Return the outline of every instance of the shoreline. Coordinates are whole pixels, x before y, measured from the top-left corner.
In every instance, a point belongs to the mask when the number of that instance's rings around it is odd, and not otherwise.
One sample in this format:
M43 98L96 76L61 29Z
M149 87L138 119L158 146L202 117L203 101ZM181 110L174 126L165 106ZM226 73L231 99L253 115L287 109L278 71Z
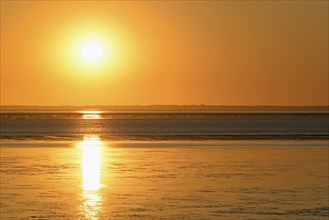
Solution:
M64 136L41 136L31 135L32 136L24 135L6 135L0 136L0 142L23 141L55 141L53 142L62 141L73 141L80 140L91 137L96 137L104 141L145 141L152 142L175 141L192 141L190 142L199 141L240 141L325 141L329 142L329 135L325 133L321 134L280 134L274 135L260 134L226 135L101 135L97 134L76 135Z
M258 147L262 148L291 147L323 147L328 148L329 144L327 140L202 140L204 141L196 140L164 140L160 141L140 140L115 140L117 141L100 140L101 145L102 147L119 148L188 148L219 148L242 147L251 148ZM45 148L49 147L52 148L66 148L77 147L78 144L83 142L83 139L78 139L76 140L30 140L14 140L6 141L0 140L0 148L21 148Z

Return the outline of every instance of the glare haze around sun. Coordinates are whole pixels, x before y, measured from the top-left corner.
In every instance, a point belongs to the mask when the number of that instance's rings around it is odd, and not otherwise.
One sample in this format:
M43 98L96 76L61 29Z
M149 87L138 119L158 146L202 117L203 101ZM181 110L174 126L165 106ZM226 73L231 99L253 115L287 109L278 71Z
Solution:
M90 40L82 43L80 47L80 56L83 61L93 63L101 60L104 54L104 49L102 45L102 44L97 41L91 40Z

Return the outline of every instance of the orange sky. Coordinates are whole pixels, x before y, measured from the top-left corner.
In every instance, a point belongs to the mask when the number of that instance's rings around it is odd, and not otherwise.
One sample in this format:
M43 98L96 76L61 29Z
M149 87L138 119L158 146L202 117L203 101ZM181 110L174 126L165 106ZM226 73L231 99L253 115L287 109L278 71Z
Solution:
M328 105L328 1L254 1L242 2L208 1L154 2L70 1L1 1L1 105L130 105L175 104L248 105ZM101 61L89 64L80 59L79 45L89 39L95 39L101 43L105 54Z

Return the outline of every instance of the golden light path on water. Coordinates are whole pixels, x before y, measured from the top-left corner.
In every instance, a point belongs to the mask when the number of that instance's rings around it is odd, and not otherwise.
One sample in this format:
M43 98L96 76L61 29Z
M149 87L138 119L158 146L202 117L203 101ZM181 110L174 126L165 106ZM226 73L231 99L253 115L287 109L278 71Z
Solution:
M96 110L84 110L86 111L81 111L79 112L83 114L82 117L84 119L101 119L101 115L99 115L103 112L102 111Z
M101 166L102 144L100 138L97 136L86 136L83 141L79 143L79 146L82 150L81 166L82 174L82 203L80 207L80 213L82 213L85 219L97 220L102 210L101 209L102 197L99 192L99 190L101 187Z
M97 137L92 136L90 137L85 137L83 141L81 142L81 146L83 151L82 158L82 165L83 185L83 189L88 190L98 190L100 187L100 183L101 161L101 142L99 138Z

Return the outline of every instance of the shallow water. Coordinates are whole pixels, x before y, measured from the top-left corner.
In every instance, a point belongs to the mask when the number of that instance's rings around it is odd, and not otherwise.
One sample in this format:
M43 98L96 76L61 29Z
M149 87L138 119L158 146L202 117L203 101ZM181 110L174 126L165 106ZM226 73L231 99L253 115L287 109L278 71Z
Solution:
M57 142L1 143L1 219L179 219L312 219L328 219L328 192L328 149L326 141L280 142L271 141L209 142L167 142L163 143L149 142L103 142L98 138L89 138L69 144Z
M199 140L230 140L234 139L247 140L263 139L267 140L282 139L280 140L293 139L297 140L306 139L329 139L329 117L328 113L254 113L247 112L237 113L195 113L177 112L165 113L161 112L145 113L132 112L124 113L115 113L107 112L89 111L84 113L75 112L57 113L53 112L35 113L1 113L0 116L1 121L0 126L0 138L13 140L20 139L26 140L30 139L37 140L74 140L90 134L100 136L104 140Z

